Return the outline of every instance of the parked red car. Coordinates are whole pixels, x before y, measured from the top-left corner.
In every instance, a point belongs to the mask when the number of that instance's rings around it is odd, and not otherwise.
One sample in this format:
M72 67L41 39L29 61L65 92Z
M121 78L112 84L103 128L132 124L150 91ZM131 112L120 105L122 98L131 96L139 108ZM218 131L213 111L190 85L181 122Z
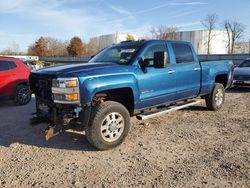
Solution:
M15 58L7 57L0 57L0 97L4 97L6 96L10 97L15 100L16 103L20 105L24 105L29 103L31 99L31 93L29 87L28 80L30 72L30 69L20 60Z

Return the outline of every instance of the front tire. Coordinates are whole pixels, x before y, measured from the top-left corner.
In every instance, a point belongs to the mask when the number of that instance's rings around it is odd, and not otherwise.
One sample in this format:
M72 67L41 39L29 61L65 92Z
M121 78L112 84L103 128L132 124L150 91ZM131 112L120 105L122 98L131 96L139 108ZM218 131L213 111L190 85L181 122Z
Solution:
M98 105L92 110L89 124L86 128L86 136L89 142L95 147L99 150L107 150L116 147L122 143L127 135L129 131L130 127L130 116L128 111L122 104L115 102L111 101L107 101Z
M29 87L26 85L18 85L16 89L15 96L15 102L19 105L25 105L29 103L31 99L31 93Z
M219 83L215 83L214 87L211 93L208 97L205 98L206 102L206 105L208 109L215 111L219 110L223 105L225 100L225 89L223 85Z

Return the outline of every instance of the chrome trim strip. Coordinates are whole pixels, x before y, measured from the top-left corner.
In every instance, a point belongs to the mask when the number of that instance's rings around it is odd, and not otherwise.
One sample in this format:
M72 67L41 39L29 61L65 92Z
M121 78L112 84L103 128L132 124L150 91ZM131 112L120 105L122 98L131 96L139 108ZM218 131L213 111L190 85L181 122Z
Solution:
M79 87L69 88L64 88L52 87L52 93L55 94L67 94L78 93L79 95Z
M54 100L54 103L63 104L80 104L80 101L79 100L75 101L66 101Z
M174 74L176 72L174 70L170 70L169 69L168 74Z
M78 78L76 77L70 77L66 78L58 78L55 80L64 81L68 81L69 79L69 81L73 80L77 80L78 82Z
M150 118L154 118L154 117L168 113L175 111L191 106L201 103L201 100L192 100L194 101L190 101L186 103L182 104L179 106L172 106L168 107L164 110L156 112L155 112L148 114L141 114L136 116L137 119L140 120L145 120Z
M201 70L199 69L201 68L196 67L192 70L197 71Z

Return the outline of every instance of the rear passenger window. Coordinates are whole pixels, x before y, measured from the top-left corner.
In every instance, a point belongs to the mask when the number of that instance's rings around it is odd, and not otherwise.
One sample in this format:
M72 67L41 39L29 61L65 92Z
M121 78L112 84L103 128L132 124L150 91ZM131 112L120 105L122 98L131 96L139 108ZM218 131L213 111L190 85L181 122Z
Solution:
M194 62L194 59L192 51L189 45L188 44L178 43L173 43L172 46L175 54L176 62L177 63L189 63Z
M9 65L8 61L0 61L0 71L5 71L9 70Z
M17 67L15 63L16 62L10 61L5 61L1 60L3 61L0 60L0 71L5 71L16 68Z
M15 63L16 62L10 61L9 62L9 69L13 69L17 67Z

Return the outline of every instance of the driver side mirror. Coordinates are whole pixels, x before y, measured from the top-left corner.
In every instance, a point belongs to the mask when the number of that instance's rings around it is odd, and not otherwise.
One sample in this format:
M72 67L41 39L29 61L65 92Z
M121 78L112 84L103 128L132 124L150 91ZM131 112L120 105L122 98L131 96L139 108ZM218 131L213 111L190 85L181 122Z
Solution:
M149 67L149 61L143 57L142 56L139 60L140 67L143 69L145 69L148 65Z
M162 51L160 52L154 52L154 67L157 68L165 68L167 66L168 62L168 57L167 52Z

